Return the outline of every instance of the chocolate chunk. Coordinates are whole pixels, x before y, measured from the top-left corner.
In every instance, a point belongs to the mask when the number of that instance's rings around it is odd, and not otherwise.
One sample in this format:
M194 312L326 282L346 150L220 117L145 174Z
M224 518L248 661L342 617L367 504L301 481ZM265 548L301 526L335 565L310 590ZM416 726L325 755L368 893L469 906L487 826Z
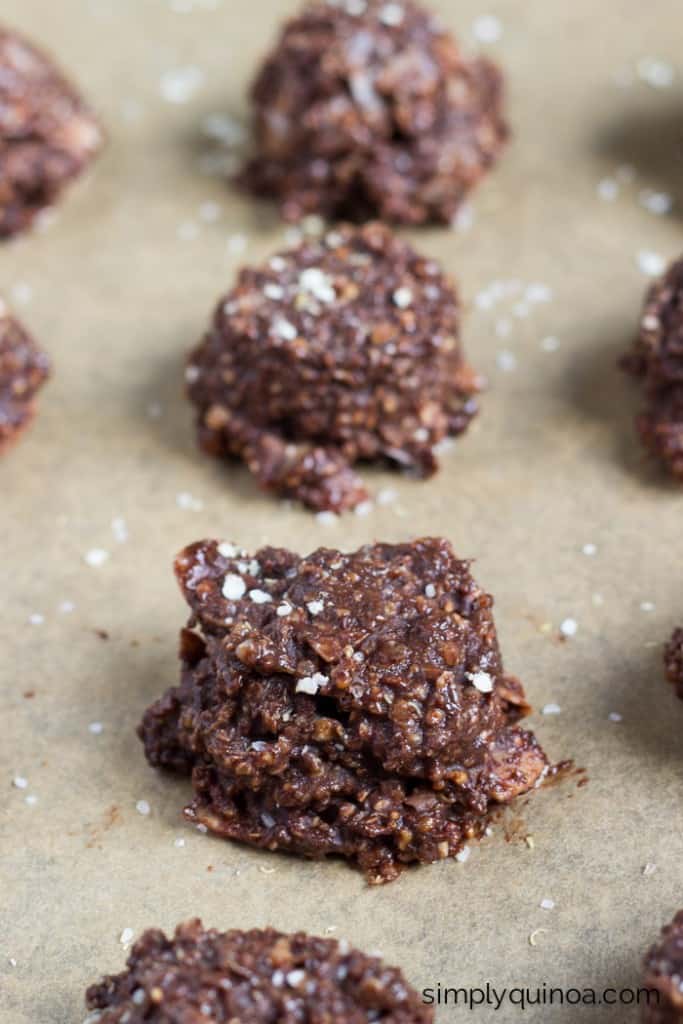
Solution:
M683 629L677 629L674 632L665 650L665 665L667 676L670 682L674 684L678 696L683 699Z
M683 482L683 258L671 265L664 277L650 288L645 304L638 337L632 350L622 361L623 368L642 380L647 406L637 419L637 426L646 447L665 463L674 477Z
M190 358L187 374L189 396L197 407L200 447L214 456L243 458L264 489L299 499L311 508L339 511L361 503L368 494L351 467L356 461L384 459L423 478L437 469L434 446L447 435L463 433L478 408L474 396L482 383L465 361L459 341L459 307L454 288L435 262L423 257L383 225L371 224L358 229L345 226L275 257L261 267L242 269L236 287L220 301L207 334Z
M181 640L182 682L147 711L139 730L150 763L191 773L195 796L184 814L219 835L271 850L288 850L312 857L340 855L358 863L373 884L396 879L403 864L451 858L485 829L492 804L506 803L540 783L549 765L533 735L515 725L529 711L520 682L503 671L492 613L492 603L445 540L426 539L407 544L367 546L350 555L323 548L304 558L283 549L263 548L252 557L228 544L205 540L180 553L175 570L192 615Z
M102 135L94 116L74 89L48 57L14 32L0 28L0 238L10 236L28 227L38 212L55 201L68 183L77 177L91 160L101 145Z
M10 316L2 300L0 300L0 453L9 447L30 422L35 414L35 396L49 375L49 360L17 320Z
M366 1024L380 1020L386 1024L432 1024L434 1011L425 1006L399 969L387 966L376 956L367 956L342 941L312 937L301 932L287 936L272 929L244 931L204 930L198 919L177 926L172 940L155 928L145 932L133 947L127 961L127 970L90 987L85 997L89 1010L100 1011L99 1024L139 1024L143 1022L197 1024L202 1021L220 1024L301 1024L306 1021L330 1024Z
M644 986L647 990L648 999L642 1002L643 1009L641 1019L644 1024L683 1024L683 992L681 988L681 978L683 974L683 911L679 911L671 923L662 929L661 939L647 952L644 963L645 972Z
M502 112L502 77L496 66L484 59L464 59L451 35L432 13L411 0L392 3L381 0L308 3L300 15L288 22L252 86L255 129L255 153L242 174L242 181L253 193L277 199L285 220L296 221L309 214L320 214L331 219L367 220L373 217L396 223L450 222L466 195L494 163L508 135Z

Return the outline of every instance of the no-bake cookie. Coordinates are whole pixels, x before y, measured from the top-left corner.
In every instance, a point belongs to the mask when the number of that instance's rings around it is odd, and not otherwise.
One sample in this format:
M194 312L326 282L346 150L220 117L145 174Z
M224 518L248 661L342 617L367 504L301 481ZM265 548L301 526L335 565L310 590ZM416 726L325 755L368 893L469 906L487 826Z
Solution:
M220 301L207 334L191 356L187 370L188 394L198 410L199 443L209 455L243 458L264 489L297 498L313 509L340 511L362 502L368 494L352 467L356 461L384 459L419 476L429 476L438 467L434 448L445 436L463 433L477 409L476 393L482 382L465 361L459 339L459 306L454 288L435 262L424 257L382 225L372 224L359 228L344 226L274 257L260 267L242 269L236 287Z
M489 60L465 58L450 33L436 16L412 0L331 0L307 4L299 15L288 22L254 82L251 95L254 112L254 153L241 178L253 193L276 198L285 219L293 222L313 212L334 219L365 220L376 217L385 221L409 224L451 221L464 197L496 161L508 135L503 116L502 75Z
M643 1024L683 1024L683 991L681 987L681 979L683 975L683 911L679 911L671 923L663 928L659 941L648 951L644 963L645 972L644 987L649 990L649 999L643 1003L642 1018Z
M680 628L675 630L665 650L665 666L668 680L675 686L678 696L683 698L683 629Z
M368 1024L379 1021L389 1024L430 1024L434 1013L422 1003L399 969L387 966L376 956L367 956L342 941L312 937L300 932L287 936L272 929L244 931L204 930L199 919L178 926L172 939L159 930L147 930L133 946L124 973L107 977L87 990L86 1002L93 1015L87 1019L104 1024L203 1024L304 1024Z
M35 413L35 397L48 376L50 367L48 358L39 348L33 339L16 319L10 315L4 303L0 299L0 453L10 446L31 421Z
M65 187L83 171L102 144L102 134L95 118L83 100L46 55L16 33L0 28L0 238L10 236L28 227L41 210L54 203Z
M467 561L459 560L445 540L425 539L406 544L366 546L351 554L322 548L305 559L284 549L264 548L252 557L227 543L204 541L185 549L176 560L176 573L192 614L181 641L182 681L147 710L139 731L151 764L191 774L195 797L184 814L216 834L271 850L286 850L312 857L340 855L358 863L372 884L390 881L410 862L430 862L455 856L486 827L491 805L504 803L540 784L550 767L534 736L515 725L529 710L520 682L503 671L492 613L492 599L473 581Z
M668 468L675 478L683 482L683 258L671 265L664 277L650 288L642 315L639 335L632 350L622 361L623 367L642 381L647 406L637 419L637 426L644 443Z

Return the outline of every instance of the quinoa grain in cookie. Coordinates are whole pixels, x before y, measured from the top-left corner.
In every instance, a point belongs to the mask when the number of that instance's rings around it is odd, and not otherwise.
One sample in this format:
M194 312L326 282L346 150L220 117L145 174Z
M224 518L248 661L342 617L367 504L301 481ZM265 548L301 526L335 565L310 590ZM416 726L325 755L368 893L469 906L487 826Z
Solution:
M482 382L465 361L459 338L461 312L454 287L435 262L423 256L381 224L372 224L357 229L345 225L278 255L261 266L242 269L236 287L219 302L207 334L188 361L187 378L188 395L197 408L199 444L210 455L243 459L262 487L277 494L297 498L312 509L339 512L365 502L368 493L352 467L358 462L381 459L423 478L437 469L434 446L448 435L462 434L477 411L476 394Z
M667 468L674 477L683 483L683 257L670 266L664 277L652 286L647 296L641 320L639 335L632 349L622 361L623 368L642 381L646 407L637 419L637 427L644 444Z
M384 221L407 224L452 221L463 199L495 162L508 136L503 116L502 76L495 65L484 59L466 59L440 19L413 0L389 3L383 0L315 0L288 22L254 82L251 95L254 113L254 155L243 172L242 181L255 194L276 198L285 219L294 222L313 212L333 219L366 220L376 216Z
M368 956L341 941L308 936L304 933L284 934L271 929L221 932L204 928L198 919L179 925L170 939L161 930L149 929L135 942L123 973L109 976L87 990L86 1000L93 1024L191 1024L338 1024L431 1024L434 1012L425 1005L399 969L385 965L378 956Z
M10 315L4 303L0 299L0 453L10 446L34 418L36 406L35 397L49 375L50 366L48 358L38 347L33 339L16 319Z
M40 211L55 202L66 186L85 169L102 144L102 133L92 113L73 87L45 54L15 33L0 27L0 238L10 236L28 227Z
M191 774L195 797L185 812L189 820L221 836L273 851L282 850L317 858L336 854L358 864L373 885L394 880L406 863L429 862L460 856L468 840L479 837L487 826L491 805L505 804L541 783L550 767L533 735L516 724L529 710L520 681L504 673L491 609L492 602L445 540L425 539L406 544L374 544L350 554L323 548L304 558L284 549L264 548L252 556L227 543L201 542L180 553L175 570L192 615L181 639L182 681L148 709L139 730L148 760L155 766Z

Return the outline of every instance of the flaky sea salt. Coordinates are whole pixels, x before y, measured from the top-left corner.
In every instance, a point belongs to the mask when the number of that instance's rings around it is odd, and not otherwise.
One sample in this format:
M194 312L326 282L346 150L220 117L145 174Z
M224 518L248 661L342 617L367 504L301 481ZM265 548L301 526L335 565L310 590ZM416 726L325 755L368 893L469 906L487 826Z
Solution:
M222 594L227 600L236 601L242 598L246 592L246 585L241 576L234 574L227 574L222 587Z
M105 549L95 548L88 551L84 557L87 564L92 567L97 568L103 566L109 557L109 553Z
M560 705L556 703L549 703L544 705L542 709L542 714L547 715L555 715L560 714L562 710Z
M468 680L482 693L490 693L493 689L493 680L489 673L482 671L478 671L473 673L467 673Z
M488 14L484 14L476 18L472 25L472 35L479 43L489 44L497 42L502 37L502 25L499 18L494 15Z
M315 695L322 686L326 684L328 680L326 676L321 673L315 673L311 676L303 677L297 681L295 691L311 695Z

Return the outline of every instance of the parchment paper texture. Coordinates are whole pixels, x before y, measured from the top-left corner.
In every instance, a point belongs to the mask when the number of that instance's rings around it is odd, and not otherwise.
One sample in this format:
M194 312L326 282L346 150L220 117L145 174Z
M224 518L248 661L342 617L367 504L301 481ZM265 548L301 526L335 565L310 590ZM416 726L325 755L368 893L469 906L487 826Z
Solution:
M214 113L246 118L246 84L294 0L59 0L4 0L2 19L52 50L99 110L109 138L106 153L45 230L0 248L0 290L54 358L36 425L0 465L3 497L0 786L0 1019L7 1024L73 1024L82 1020L85 985L124 964L120 933L200 915L208 926L328 930L401 965L414 985L637 985L642 953L680 904L682 707L662 679L661 646L683 614L681 587L681 494L644 460L631 425L640 396L614 365L634 333L649 268L681 251L683 96L679 2L516 0L436 0L435 6L467 47L491 53L507 70L513 143L458 229L411 232L412 239L456 275L466 307L463 335L469 358L491 383L475 427L444 457L442 474L425 484L376 471L365 474L380 504L327 525L305 511L262 496L244 470L225 468L198 454L182 387L182 362L242 261L261 259L282 244L285 231L272 209L235 194L215 172L220 163L203 130L227 127ZM552 758L573 757L591 781L543 790L501 822L466 861L408 871L397 884L373 890L348 866L262 854L196 833L179 816L190 787L150 770L133 731L145 706L177 677L176 646L185 611L170 569L181 546L206 535L231 539L250 549L268 541L306 551L322 543L349 548L373 539L398 540L421 534L446 534L493 595L506 667L520 676L537 711L531 722ZM620 1022L637 1018L622 1007L517 1011L509 1005L499 1012L440 1009L438 1021ZM560 644L559 625L570 617L577 634ZM87 563L87 553L101 549L109 556L99 568Z

